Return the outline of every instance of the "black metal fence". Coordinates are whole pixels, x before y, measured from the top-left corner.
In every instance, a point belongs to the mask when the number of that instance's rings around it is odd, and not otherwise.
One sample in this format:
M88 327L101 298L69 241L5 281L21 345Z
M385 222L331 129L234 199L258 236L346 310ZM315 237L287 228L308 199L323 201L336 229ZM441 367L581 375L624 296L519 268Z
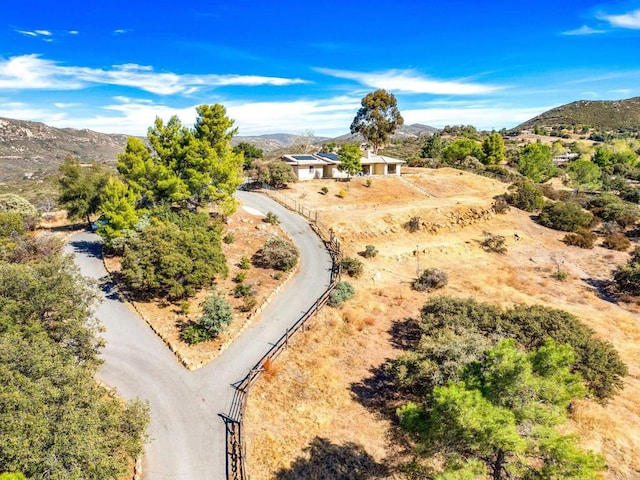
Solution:
M275 360L283 350L287 348L291 337L300 330L304 331L309 320L314 317L327 302L329 297L340 277L342 255L339 242L331 229L322 224L319 220L317 210L313 210L286 196L270 192L269 196L284 206L300 214L309 220L311 226L323 241L332 258L332 267L330 284L322 295L280 338L247 374L244 378L234 384L235 391L228 413L220 415L225 423L226 429L226 467L228 480L248 480L245 465L245 447L242 435L243 417L246 405L246 399L250 388L262 372L266 363Z

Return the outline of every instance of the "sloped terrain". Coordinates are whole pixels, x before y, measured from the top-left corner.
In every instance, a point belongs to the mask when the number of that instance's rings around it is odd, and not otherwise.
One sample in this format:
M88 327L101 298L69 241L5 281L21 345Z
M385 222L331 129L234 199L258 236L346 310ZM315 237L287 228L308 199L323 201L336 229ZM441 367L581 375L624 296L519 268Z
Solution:
M294 339L294 346L285 352L251 391L245 425L251 478L259 479L338 478L330 465L345 464L365 478L406 479L399 466L412 459L412 451L397 430L395 407L400 405L384 375L384 362L401 354L411 336L411 322L429 297L441 294L480 300L507 306L515 303L538 304L564 309L578 316L602 338L612 342L629 368L624 390L604 407L591 400L577 402L567 429L581 435L583 446L604 454L608 464L605 479L640 478L640 403L640 331L635 306L618 303L608 298L603 290L615 266L627 260L629 254L611 251L598 246L591 250L566 246L561 240L564 234L537 225L527 213L513 209L501 216L490 211L494 196L505 191L506 185L464 172L441 168L399 178L374 178L370 188L360 178L347 182L300 182L283 193L307 206L317 208L320 220L335 230L347 256L361 258L366 268L360 279L345 278L356 286L357 296L341 310L326 308L308 331ZM440 268L449 274L448 286L433 293L418 293L409 288L417 269ZM504 255L484 251L480 244L486 232L505 236L508 251ZM402 226L413 216L420 216L421 230L411 234ZM380 251L375 258L365 259L356 255L370 243ZM558 266L569 275L564 283L552 277ZM330 188L326 196L319 193L322 186ZM346 191L344 198L337 196L340 188ZM434 231L426 225L439 225Z
M557 107L541 114L512 129L516 131L530 129L536 126L552 127L562 125L583 125L606 131L640 131L640 96L628 99L615 101L604 101L582 100Z

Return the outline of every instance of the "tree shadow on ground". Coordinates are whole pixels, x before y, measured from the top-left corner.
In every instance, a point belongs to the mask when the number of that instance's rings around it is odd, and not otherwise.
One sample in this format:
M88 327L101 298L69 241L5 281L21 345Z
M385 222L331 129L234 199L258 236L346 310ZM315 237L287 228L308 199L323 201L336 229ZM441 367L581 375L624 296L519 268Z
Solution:
M113 300L122 302L123 300L119 292L118 292L116 283L108 276L106 276L99 279L98 284L100 289L103 293L105 297L110 300Z
M98 241L75 240L68 243L74 250L76 252L82 253L94 258L102 258L102 243Z
M415 318L406 318L402 320L394 322L389 332L391 335L391 339L390 343L396 348L403 350L408 350L418 344L422 334L419 323Z
M389 475L389 468L378 462L360 445L350 442L340 445L335 444L328 440L317 436L305 449L309 458L297 458L290 468L280 470L273 477L277 480L298 480L302 479L309 480L364 480L384 478Z
M584 278L583 280L590 286L595 288L598 297L610 303L614 304L618 304L617 300L614 293L614 283L609 280L601 280L590 278Z

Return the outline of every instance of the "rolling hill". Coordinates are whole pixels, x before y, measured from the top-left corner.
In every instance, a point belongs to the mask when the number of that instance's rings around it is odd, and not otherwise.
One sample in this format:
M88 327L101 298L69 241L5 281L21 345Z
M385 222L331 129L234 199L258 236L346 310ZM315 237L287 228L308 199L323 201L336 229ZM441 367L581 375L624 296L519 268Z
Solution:
M117 153L124 149L128 136L120 134L105 134L85 129L81 130L68 128L61 129L52 127L42 123L36 122L0 118L0 182L14 181L24 178L41 178L53 174L67 156L73 156L84 162L115 162Z
M512 130L519 131L536 127L553 127L563 125L582 125L589 126L601 131L640 131L640 97L629 98L629 99L613 101L604 101L582 100L574 102L554 108L523 123Z

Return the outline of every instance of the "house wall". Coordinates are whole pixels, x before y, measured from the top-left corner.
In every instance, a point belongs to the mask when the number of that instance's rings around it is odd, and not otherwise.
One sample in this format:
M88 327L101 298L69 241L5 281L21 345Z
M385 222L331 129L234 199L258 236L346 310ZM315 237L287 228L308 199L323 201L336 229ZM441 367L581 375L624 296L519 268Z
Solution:
M376 175L386 175L386 164L374 164L373 167L373 174Z
M308 166L293 166L294 172L296 176L299 181L309 180L317 178L322 178L323 174L323 170L322 166L312 166L312 169Z

